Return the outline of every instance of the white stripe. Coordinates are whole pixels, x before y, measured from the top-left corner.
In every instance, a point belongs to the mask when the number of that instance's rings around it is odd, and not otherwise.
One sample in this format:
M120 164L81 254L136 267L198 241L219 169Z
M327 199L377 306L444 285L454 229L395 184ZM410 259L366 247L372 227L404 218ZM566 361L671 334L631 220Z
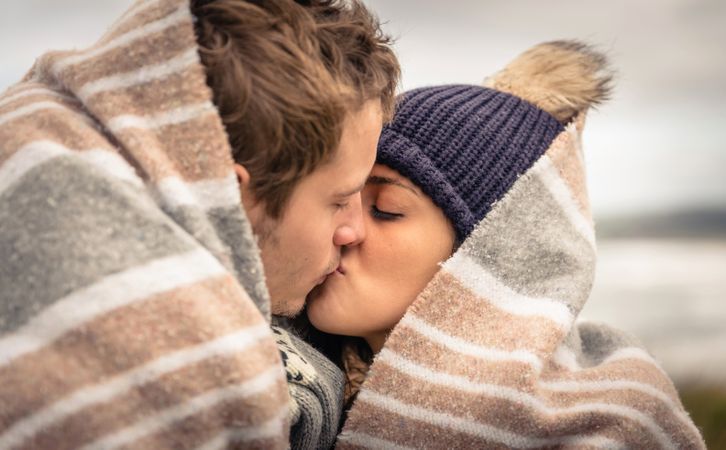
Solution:
M543 297L532 297L514 291L490 273L471 257L463 252L457 252L443 264L443 268L449 272L455 277L468 289L472 291L484 301L488 302L494 306L511 314L524 317L541 317L553 321L564 331L568 331L575 318L566 304L559 301Z
M523 363L532 366L535 372L538 373L542 370L542 363L535 353L524 350L503 351L499 349L483 347L450 335L430 325L409 311L399 323L417 332L430 340L461 354L488 361L507 362L513 361Z
M596 245L594 228L591 222L582 214L576 201L570 189L560 175L558 170L553 164L549 156L543 155L531 169L532 173L538 177L545 186L562 209L564 213L574 228L586 241L593 249L596 249Z
M78 54L73 55L60 60L53 65L51 70L56 76L63 70L72 65L74 65L112 50L132 43L135 41L142 39L152 34L160 32L177 24L190 17L187 5L184 5L165 17L141 26L115 38L103 45Z
M667 394L651 385L631 380L601 380L587 381L561 380L559 381L540 381L539 386L544 389L552 391L574 393L603 392L615 390L629 390L639 392L658 399L665 404L678 420L695 434L699 434L697 429L690 419L674 401Z
M142 301L153 295L214 277L224 275L226 271L219 261L206 251L201 249L158 259L103 278L99 281L60 299L34 317L17 331L0 339L0 366L8 364L14 359L29 352L35 351L52 342L65 333L98 316L138 301Z
M568 348L566 348L566 344L561 344L555 351L553 355L552 361L558 365L572 372L576 372L582 369L581 368L574 352Z
M10 448L18 446L25 440L31 438L39 431L66 417L92 405L111 400L138 386L144 385L166 374L215 356L239 353L267 337L271 337L269 326L263 323L217 339L171 353L119 375L104 383L78 390L15 424L0 436L0 448Z
M641 348L637 347L625 347L627 348L622 348L615 351L602 361L602 365L627 359L635 359L649 364L655 367L666 379L671 379L665 371L648 352Z
M558 441L558 444L567 448L595 448L607 450L626 450L630 448L629 446L604 436L594 435L590 436L568 436L563 438Z
M72 156L88 163L114 177L130 183L138 187L142 187L143 183L134 170L122 157L111 151L104 149L73 150L53 141L42 140L31 142L23 146L7 160L0 168L0 194L20 179L29 171L55 158L66 156Z
M178 208L192 206L199 206L205 211L215 208L241 206L241 199L237 179L235 173L231 173L227 176L220 179L205 180L194 182L184 182L180 177L168 177L163 179L156 185L158 200L173 210Z
M264 393L273 386L276 382L284 380L281 368L276 366L264 372L247 382L213 390L192 398L179 405L165 409L152 416L143 418L134 424L97 440L82 447L81 450L108 450L131 444L144 436L157 432L177 422L223 402L236 399L242 399Z
M199 60L196 48L193 47L170 59L142 67L136 70L101 78L84 84L79 90L77 94L79 98L85 102L92 96L101 92L135 86L172 75L181 71Z
M238 443L247 442L260 439L283 438L286 434L285 426L287 415L287 409L283 408L277 415L268 421L260 425L245 427L228 429L220 433L205 443L195 449L198 450L206 450L227 449Z
M0 126L8 122L33 113L38 111L50 109L69 109L58 103L50 101L41 101L28 104L4 114L0 115Z
M62 110L67 114L71 114L91 125L96 126L90 118L56 102L50 101L40 101L25 105L0 116L0 127L6 123L37 112L45 110L53 110L55 109Z
M366 433L358 432L344 432L339 435L338 440L339 441L366 448L376 449L399 450L417 450L413 447L410 447L397 444L391 441L376 437Z
M648 352L641 348L637 347L625 347L615 351L602 361L601 365L628 359L635 359L650 364L662 374L665 378L670 379L669 375L662 368L652 357ZM573 372L583 369L578 363L574 352L565 345L558 347L553 355L553 362ZM579 321L578 324L586 323L584 321Z
M52 90L44 88L32 88L30 89L26 89L8 96L0 100L0 107L1 107L18 99L29 96L34 95L43 95L53 97L59 99L70 101L75 100L71 97Z
M109 174L116 178L130 183L137 187L142 188L144 184L131 165L117 153L101 149L91 149L79 153L73 150L71 152L80 159Z
M146 116L142 116L126 114L117 116L110 119L107 126L111 131L118 132L125 129L132 128L137 128L147 130L153 130L164 126L182 123L216 111L211 102L207 101L199 104L189 105Z
M542 402L540 398L519 390L503 386L474 382L465 377L434 371L405 358L388 349L384 349L377 355L376 360L385 362L399 371L420 379L426 382L469 393L480 394L513 402L532 409L537 413L553 418L570 414L584 414L596 412L621 416L637 422L649 430L659 443L665 448L676 448L668 436L652 418L632 408L622 405L602 403L582 403L570 407L560 408L550 406Z

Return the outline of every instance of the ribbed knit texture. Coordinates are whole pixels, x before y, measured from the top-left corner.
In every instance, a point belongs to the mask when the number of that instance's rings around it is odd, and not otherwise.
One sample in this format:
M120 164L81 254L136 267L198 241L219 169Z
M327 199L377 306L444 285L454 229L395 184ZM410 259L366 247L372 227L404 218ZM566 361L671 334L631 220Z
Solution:
M450 85L415 89L402 96L394 120L384 128L379 142L377 162L387 165L413 181L440 207L455 226L458 242L462 242L490 209L511 187L519 176L527 170L545 151L563 128L550 114L514 96L483 87L463 85Z

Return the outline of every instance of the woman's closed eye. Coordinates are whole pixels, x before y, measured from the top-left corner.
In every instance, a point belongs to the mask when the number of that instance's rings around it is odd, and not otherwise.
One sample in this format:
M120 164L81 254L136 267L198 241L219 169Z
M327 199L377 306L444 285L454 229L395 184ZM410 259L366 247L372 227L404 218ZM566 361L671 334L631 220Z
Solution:
M371 205L371 213L372 217L378 220L389 221L400 219L404 214L386 211L380 209L375 205Z

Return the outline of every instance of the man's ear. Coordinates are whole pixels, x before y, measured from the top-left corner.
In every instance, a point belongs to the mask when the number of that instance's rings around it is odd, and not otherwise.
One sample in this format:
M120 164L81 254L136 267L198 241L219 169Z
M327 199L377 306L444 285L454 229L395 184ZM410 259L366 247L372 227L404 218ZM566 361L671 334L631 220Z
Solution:
M236 163L234 165L234 170L241 188L244 190L248 188L250 180L250 175L246 168L240 164Z
M235 163L233 167L239 184L242 203L248 215L250 214L254 214L254 209L258 206L258 202L252 193L249 188L250 184L250 175L247 169L242 164Z

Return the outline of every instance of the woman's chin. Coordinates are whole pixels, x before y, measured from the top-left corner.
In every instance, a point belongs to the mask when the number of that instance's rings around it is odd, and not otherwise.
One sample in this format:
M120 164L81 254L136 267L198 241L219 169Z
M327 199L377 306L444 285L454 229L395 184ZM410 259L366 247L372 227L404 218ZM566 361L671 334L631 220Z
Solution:
M308 317L313 326L322 331L330 333L344 334L340 329L342 324L345 320L345 308L340 304L340 300L334 289L324 284L316 288L310 295L308 299L306 308Z

